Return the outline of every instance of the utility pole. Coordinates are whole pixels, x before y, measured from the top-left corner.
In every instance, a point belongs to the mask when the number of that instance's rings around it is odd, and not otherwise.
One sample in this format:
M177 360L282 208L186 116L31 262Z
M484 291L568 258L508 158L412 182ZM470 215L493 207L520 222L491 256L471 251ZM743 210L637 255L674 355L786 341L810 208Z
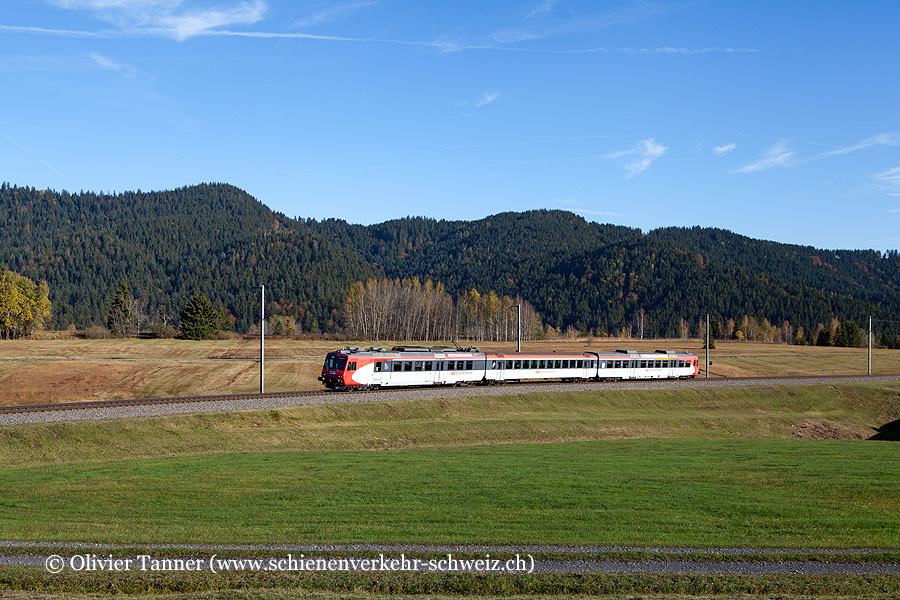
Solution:
M510 307L510 310L516 309L517 313L517 352L521 352L521 304L517 304Z
M872 317L870 314L869 318L868 339L868 366L867 373L870 377L872 374L872 344L873 340L872 321Z
M261 285L260 325L260 394L264 393L264 335L265 319L264 315L265 295L265 285Z
M705 377L709 379L709 370L710 360L709 362L710 338L709 315L708 313L706 316L706 354Z

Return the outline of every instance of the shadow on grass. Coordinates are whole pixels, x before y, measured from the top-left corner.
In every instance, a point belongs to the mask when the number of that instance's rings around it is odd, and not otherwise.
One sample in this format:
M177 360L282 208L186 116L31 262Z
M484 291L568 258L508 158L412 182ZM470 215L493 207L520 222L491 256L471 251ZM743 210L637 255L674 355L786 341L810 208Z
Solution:
M870 440L893 441L900 441L900 419L897 419L882 426L876 429L877 433L868 439Z

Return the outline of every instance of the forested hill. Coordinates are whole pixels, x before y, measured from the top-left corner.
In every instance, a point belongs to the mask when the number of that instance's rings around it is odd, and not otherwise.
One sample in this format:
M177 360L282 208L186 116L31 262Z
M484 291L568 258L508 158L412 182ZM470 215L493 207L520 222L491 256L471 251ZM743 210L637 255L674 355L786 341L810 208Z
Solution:
M869 251L827 251L757 240L716 229L660 229L645 235L636 229L591 223L566 211L507 212L476 221L438 221L422 218L396 220L370 226L352 225L340 220L293 220L271 210L241 190L222 184L197 185L166 192L139 192L110 195L87 193L71 194L2 185L0 189L0 264L35 280L48 280L56 327L101 323L117 283L126 281L151 314L161 309L176 316L190 295L199 290L230 311L238 330L247 330L257 311L256 284L266 282L272 309L296 317L307 331L338 329L342 302L350 283L370 277L429 277L442 282L453 295L473 289L526 298L553 326L612 332L631 325L639 310L647 314L645 335L676 335L682 319L692 324L708 311L723 322L747 315L779 324L786 320L809 329L832 318L861 322L870 313L886 320L900 320L900 256Z
M4 185L0 189L0 223L4 224L0 244L0 264L36 280L45 278L49 285L55 326L102 324L116 286L124 280L152 315L161 309L176 317L191 295L199 291L226 308L237 318L236 329L246 329L258 308L258 283L266 282L272 300L282 299L306 328L327 327L334 316L331 310L340 306L349 282L379 274L357 256L328 241L310 225L278 215L241 190L227 185L200 185L164 192L137 192L112 195L59 193Z

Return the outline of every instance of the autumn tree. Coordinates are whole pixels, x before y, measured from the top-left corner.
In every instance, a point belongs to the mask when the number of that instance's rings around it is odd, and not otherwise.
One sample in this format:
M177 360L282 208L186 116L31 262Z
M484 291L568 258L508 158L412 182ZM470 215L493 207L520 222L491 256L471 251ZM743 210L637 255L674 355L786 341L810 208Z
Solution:
M38 284L23 276L8 270L3 270L0 274L0 331L5 339L17 338L27 335L33 335L36 330L42 327L49 318L51 313L51 304L49 300L49 288L46 282L42 281Z

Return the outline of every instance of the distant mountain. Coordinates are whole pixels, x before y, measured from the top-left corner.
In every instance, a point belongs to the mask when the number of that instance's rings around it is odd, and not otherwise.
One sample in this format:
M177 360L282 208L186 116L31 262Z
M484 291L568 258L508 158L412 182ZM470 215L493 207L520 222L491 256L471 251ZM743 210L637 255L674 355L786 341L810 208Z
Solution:
M370 226L353 225L337 219L321 221L288 218L271 210L241 190L225 184L198 185L165 192L137 192L111 195L46 191L5 185L0 188L0 264L34 279L48 280L56 327L101 323L116 284L124 279L152 312L162 305L175 316L192 293L199 290L231 311L237 330L246 330L255 319L257 284L265 281L272 309L297 317L306 331L338 329L342 302L350 283L370 277L429 277L442 282L451 293L460 294L472 288L526 298L553 326L612 332L632 323L639 310L647 314L645 335L676 335L681 318L693 324L708 311L721 322L746 315L780 324L784 319L809 329L834 317L861 322L871 313L886 321L900 319L900 257L896 252L830 251L752 239L719 229L663 228L644 235L638 229L591 223L569 212L548 210L499 214L475 221L440 221L424 218L401 219Z

